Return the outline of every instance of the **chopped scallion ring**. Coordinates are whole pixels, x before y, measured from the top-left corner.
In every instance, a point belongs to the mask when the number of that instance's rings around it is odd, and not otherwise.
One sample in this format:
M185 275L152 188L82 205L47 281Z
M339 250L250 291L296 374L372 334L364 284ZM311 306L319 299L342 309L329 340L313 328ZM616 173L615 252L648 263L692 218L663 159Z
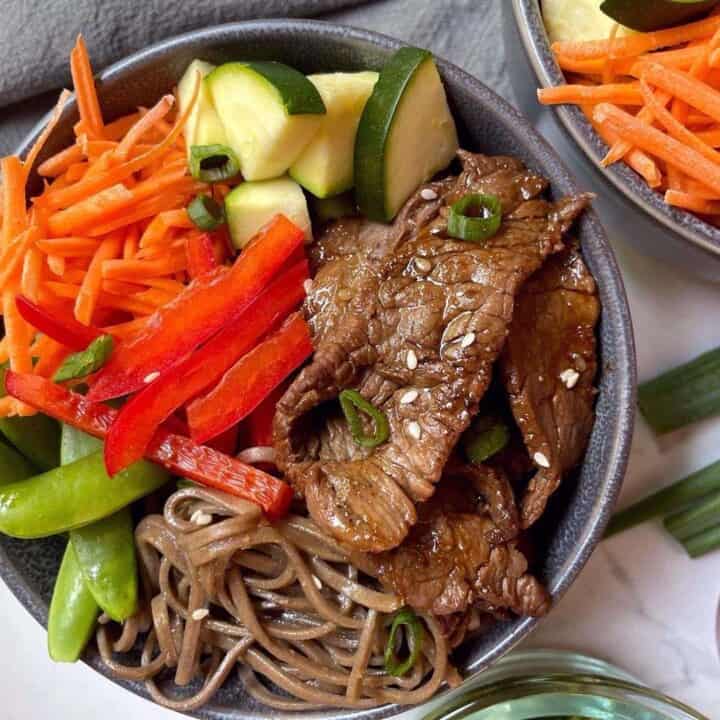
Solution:
M481 242L495 235L500 227L502 219L502 207L500 201L496 196L479 194L468 194L452 205L448 219L448 233L453 237L464 241Z
M355 390L343 390L339 397L340 403L355 443L363 447L372 448L384 443L389 438L389 424L386 415L364 398ZM362 411L373 420L374 428L374 435L368 435L364 433L362 422L358 411Z
M212 183L228 180L238 175L240 171L239 163L232 149L224 145L215 144L213 145L192 145L190 151L190 170L193 177L203 182Z
M393 616L392 622L385 650L384 657L385 670L389 674L396 677L402 677L412 669L420 656L424 638L423 626L414 611L409 608L403 608ZM397 632L401 627L405 627L405 638L409 653L407 658L400 660L397 656Z
M187 208L188 214L191 220L200 230L207 231L213 230L225 223L225 215L223 207L216 202L213 198L207 195L197 195L191 202Z
M510 435L507 425L490 416L482 416L477 419L463 437L463 447L468 460L474 464L481 464L487 460L505 447L509 441Z

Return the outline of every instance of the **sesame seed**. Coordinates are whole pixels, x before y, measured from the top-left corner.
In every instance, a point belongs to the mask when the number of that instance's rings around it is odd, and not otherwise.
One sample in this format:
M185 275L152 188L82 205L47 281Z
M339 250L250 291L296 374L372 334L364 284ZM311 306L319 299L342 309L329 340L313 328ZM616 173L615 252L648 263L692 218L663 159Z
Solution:
M407 431L410 436L416 440L419 440L422 434L422 429L418 422L412 420L407 427Z
M475 332L469 332L462 338L461 345L462 348L466 348L473 344L476 338Z
M418 359L415 351L411 349L407 352L406 361L407 368L411 370L415 370L418 365Z
M414 259L414 263L417 270L422 273L428 273L432 268L432 264L428 259L424 258L417 257Z
M408 404L412 403L417 399L419 394L417 390L411 389L404 393L400 400L400 404Z
M201 510L197 510L193 512L190 519L192 523L203 526L212 523L212 515L209 514Z
M550 468L550 463L547 457L541 452L536 452L533 456L534 462L541 467L546 468Z
M193 620L198 621L202 620L209 615L209 610L206 608L198 608L192 612L191 616Z
M312 575L312 579L317 589L322 589L322 583L320 579L315 575Z
M308 278L303 283L303 287L305 294L309 294L311 292L312 288L312 280Z
M430 188L424 188L420 194L423 199L428 201L437 199L438 196L436 192Z
M145 376L144 381L144 383L148 384L153 382L160 376L160 372L158 371L154 371Z
M560 373L559 378L564 384L568 389L572 389L577 383L581 375L576 370L569 368Z

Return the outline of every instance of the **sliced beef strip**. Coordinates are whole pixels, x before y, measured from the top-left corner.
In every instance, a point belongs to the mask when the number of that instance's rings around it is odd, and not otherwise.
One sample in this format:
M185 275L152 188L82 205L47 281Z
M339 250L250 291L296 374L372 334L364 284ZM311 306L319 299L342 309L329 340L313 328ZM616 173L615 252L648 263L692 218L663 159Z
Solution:
M465 478L445 476L433 498L419 506L417 522L399 548L380 554L368 554L354 559L363 570L376 577L390 590L400 595L407 604L419 610L427 610L441 617L464 612L473 607L483 612L497 614L508 610L519 615L541 616L547 612L550 602L549 595L540 582L527 572L527 560L512 542L492 542L494 525L488 514L472 512L478 501L477 494Z
M410 200L395 223L389 228L357 219L331 225L318 241L314 261L318 269L305 307L314 336L315 354L311 363L300 373L278 405L274 430L279 467L305 499L312 518L347 547L376 553L398 546L416 520L415 503L430 498L450 453L474 413L491 377L492 367L503 346L513 311L514 298L526 278L539 268L547 256L562 249L562 235L589 201L586 195L550 203L537 197L546 181L528 172L517 160L464 154L460 157L465 167L460 176L428 185L438 198L423 201L421 190ZM390 440L373 451L346 452L351 443L336 432L333 447L327 447L323 404L336 399L342 388L356 388L389 418ZM500 231L486 244L463 242L447 237L448 206L470 191L493 193L502 199L504 216ZM414 402L403 402L409 390L419 393Z
M564 474L582 459L594 419L594 380L597 368L595 329L599 314L596 285L577 248L571 246L553 257L527 282L518 299L507 343L501 359L501 368L514 415L536 468L522 500L522 520L525 528L533 524L543 512L549 497L557 488Z

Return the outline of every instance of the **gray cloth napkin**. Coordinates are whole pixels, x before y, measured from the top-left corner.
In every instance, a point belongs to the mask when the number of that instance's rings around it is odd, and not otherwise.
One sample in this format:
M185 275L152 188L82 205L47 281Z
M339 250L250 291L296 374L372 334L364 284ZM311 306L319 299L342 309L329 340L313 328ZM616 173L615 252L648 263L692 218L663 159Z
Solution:
M500 18L502 3L510 0L375 0L366 4L359 0L235 0L236 17L250 18L251 9L265 18L273 7L279 16L319 15L321 19L373 30L428 49L465 69L507 99L512 100L512 92L506 70ZM12 151L32 127L54 103L57 93L52 92L0 109L0 156ZM174 24L173 15L198 17L192 4L211 8L232 6L227 0L187 0L183 3L171 3L167 0L124 0L125 5L138 4L138 14L147 12L145 6L153 8L152 15L157 15L161 6L166 8L158 36L167 37L188 25ZM94 63L96 56L93 51L94 28L104 16L106 5L124 5L120 0L95 0L104 7L89 19L80 19L79 8L94 5L88 0L44 0L50 6L73 7L72 31L68 33L62 56L63 72L67 67L67 54L77 32L81 27L89 43ZM58 45L52 30L42 29L33 40L37 45L39 37L47 47ZM137 40L132 47L145 46L151 40ZM8 59L7 44L0 44L0 52ZM22 4L23 0L8 0L12 4ZM68 82L63 76L56 87ZM203 20L198 25L212 24L210 20ZM41 0L28 0L29 4L39 4ZM7 30L0 26L0 39Z

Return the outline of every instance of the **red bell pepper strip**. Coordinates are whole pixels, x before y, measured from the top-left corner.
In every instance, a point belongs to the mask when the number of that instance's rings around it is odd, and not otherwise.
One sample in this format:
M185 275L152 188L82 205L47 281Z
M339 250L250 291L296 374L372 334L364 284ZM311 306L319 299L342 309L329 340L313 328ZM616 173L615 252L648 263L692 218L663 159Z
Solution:
M105 446L105 461L110 475L115 474L142 457L158 427L177 409L217 382L238 359L255 347L259 340L281 321L299 304L304 296L303 282L308 276L307 261L304 260L282 274L234 321L225 327L202 347L147 385L124 405L108 436Z
M130 394L144 386L148 381L175 365L224 326L235 319L255 300L292 253L303 241L304 233L283 215L277 215L251 242L229 270L223 267L195 280L171 302L160 308L149 318L145 328L117 348L108 362L98 375L88 394L88 398L94 402Z
M61 317L31 301L23 295L18 295L15 300L18 311L23 318L27 322L40 332L71 350L78 351L84 351L90 343L98 337L106 333L100 329L82 324L69 315Z
M210 393L193 401L188 407L187 414L191 435L197 442L204 442L216 436L251 413L270 392L275 388L312 353L313 349L308 326L301 314L297 313L289 318L278 331L241 358L224 376L220 382Z
M189 236L186 242L186 252L188 264L188 273L193 278L199 277L211 271L218 266L215 255L215 250L213 240L209 233L203 233L201 234L193 234Z
M187 477L203 485L217 489L242 498L259 505L270 518L278 518L286 513L292 499L292 490L285 482L208 447L199 445L188 438L160 429L155 435L146 455L147 459L162 465L175 474ZM102 403L93 403L82 396L39 376L8 371L6 375L6 387L9 394L48 415L101 439L105 437L116 418L118 411Z
M247 439L250 446L271 446L273 442L273 422L277 404L286 391L289 383L283 382L266 397L250 415L247 419Z

